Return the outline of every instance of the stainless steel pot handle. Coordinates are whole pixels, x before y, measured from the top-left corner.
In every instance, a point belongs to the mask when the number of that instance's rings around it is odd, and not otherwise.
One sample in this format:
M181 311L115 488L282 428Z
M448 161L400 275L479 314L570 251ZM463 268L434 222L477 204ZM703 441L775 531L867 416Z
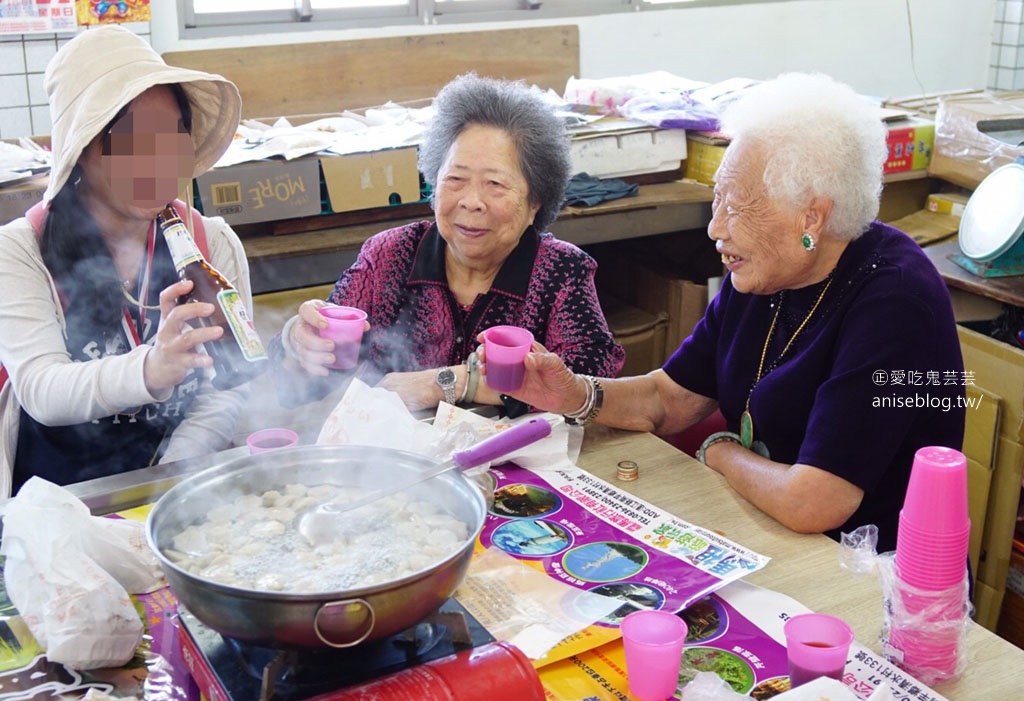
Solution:
M354 646L366 640L372 632L375 625L375 613L373 607L365 599L350 599L326 603L317 610L314 620L314 630L318 638L326 645L336 648L346 648Z

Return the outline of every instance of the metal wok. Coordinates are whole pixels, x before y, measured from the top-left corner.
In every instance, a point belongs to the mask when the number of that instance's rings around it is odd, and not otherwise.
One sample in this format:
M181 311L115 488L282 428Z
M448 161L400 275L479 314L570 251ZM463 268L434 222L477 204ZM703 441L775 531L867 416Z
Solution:
M185 571L168 558L166 551L173 548L173 538L189 526L206 521L211 508L231 503L239 494L260 494L289 484L382 487L410 480L414 475L439 465L432 459L404 451L356 446L310 446L241 457L198 473L173 487L153 506L147 521L147 536L179 601L205 625L227 637L254 644L284 648L307 647L346 647L387 637L420 622L449 598L462 581L486 513L484 497L478 488L456 469L410 488L409 497L432 501L468 525L469 536L453 555L410 575L363 588L307 594L253 590L222 584Z

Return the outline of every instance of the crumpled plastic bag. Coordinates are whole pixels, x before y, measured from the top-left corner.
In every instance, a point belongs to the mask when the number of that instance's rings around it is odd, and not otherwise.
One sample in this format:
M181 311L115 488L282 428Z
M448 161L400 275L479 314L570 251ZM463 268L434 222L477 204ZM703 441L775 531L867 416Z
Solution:
M868 524L857 528L850 533L841 532L841 540L839 554L839 560L841 567L855 574L869 574L875 570L877 555L878 529L875 524Z
M65 489L35 476L22 487L18 495L0 507L4 525L0 554L5 556L4 574L7 593L36 640L47 650L47 659L77 669L122 666L131 659L142 639L143 625L128 594L151 591L163 585L159 563L144 539L144 523L93 517L84 504Z
M698 672L682 689L681 697L682 701L744 701L750 697L738 693L717 674L713 672Z

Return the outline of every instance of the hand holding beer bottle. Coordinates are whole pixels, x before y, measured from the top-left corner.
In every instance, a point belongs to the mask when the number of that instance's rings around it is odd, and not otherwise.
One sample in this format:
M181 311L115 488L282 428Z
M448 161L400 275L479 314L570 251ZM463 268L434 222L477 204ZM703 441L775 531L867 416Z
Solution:
M267 367L267 355L247 308L234 286L206 260L175 210L169 205L157 216L157 222L166 241L180 279L192 281L193 285L191 292L178 299L179 304L190 302L205 302L215 305L214 313L207 317L194 317L201 325L219 325L224 332L221 338L204 343L204 348L213 361L214 376L212 382L219 389L229 389L253 379Z

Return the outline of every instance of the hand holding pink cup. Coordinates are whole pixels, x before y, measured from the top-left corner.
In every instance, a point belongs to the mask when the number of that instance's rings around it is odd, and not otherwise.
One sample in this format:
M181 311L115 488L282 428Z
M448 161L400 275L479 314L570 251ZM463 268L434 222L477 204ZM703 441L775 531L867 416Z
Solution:
M532 345L534 338L532 333L524 328L513 326L495 326L483 331L485 358L486 356L486 385L499 392L513 392L521 386L525 372L524 360Z
M357 363L367 315L364 311L353 307L334 305L327 305L318 310L320 314L328 323L328 327L318 329L319 335L334 342L335 346L334 352L335 362L326 367L343 370L353 368Z

